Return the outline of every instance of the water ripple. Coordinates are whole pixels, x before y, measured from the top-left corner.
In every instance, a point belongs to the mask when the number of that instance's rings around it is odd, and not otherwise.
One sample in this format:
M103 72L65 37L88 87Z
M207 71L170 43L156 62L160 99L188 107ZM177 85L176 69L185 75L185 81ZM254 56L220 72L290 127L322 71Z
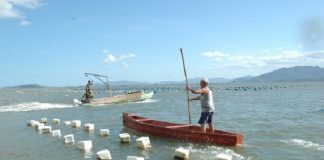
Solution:
M313 143L314 142L298 139L291 139L287 140L281 140L281 142L283 142L287 144L301 147L306 148L314 149L317 150L324 151L324 145Z

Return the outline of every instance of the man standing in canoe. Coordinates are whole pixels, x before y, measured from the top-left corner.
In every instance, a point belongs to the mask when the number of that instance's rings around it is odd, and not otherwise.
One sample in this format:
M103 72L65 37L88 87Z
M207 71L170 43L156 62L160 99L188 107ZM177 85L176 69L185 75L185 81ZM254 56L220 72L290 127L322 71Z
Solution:
M214 112L214 106L212 92L208 87L208 83L209 83L208 79L205 78L200 81L200 86L201 88L197 90L195 90L188 86L187 87L186 89L190 91L194 94L200 94L199 96L192 98L189 99L189 101L196 100L200 100L202 109L201 115L199 120L198 123L201 124L201 130L202 132L206 132L206 123L208 123L209 127L211 133L213 133L214 128L213 127L212 121Z

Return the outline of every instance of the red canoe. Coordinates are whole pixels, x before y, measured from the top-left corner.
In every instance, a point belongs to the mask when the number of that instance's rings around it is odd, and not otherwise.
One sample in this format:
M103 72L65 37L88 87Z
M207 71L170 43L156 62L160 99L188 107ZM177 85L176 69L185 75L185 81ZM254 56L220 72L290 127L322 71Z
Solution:
M162 121L158 121L138 116L133 114L123 113L123 125L131 129L135 130L139 132L153 135L161 137L186 140L199 143L203 143L219 145L231 146L235 146L242 145L243 136L241 133L237 134L222 131L218 130L214 130L214 133L208 133L208 128L206 133L200 132L200 126L196 126L192 125L184 124L171 123Z

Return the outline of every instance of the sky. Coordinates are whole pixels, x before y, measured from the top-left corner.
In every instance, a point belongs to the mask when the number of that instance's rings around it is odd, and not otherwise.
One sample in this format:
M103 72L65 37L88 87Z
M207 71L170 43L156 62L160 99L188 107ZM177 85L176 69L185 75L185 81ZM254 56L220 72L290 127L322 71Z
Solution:
M184 77L180 49L183 49L188 78L202 77L211 78L219 77L228 78L236 78L249 75L255 76L284 67L301 66L317 66L324 67L324 0L270 0L266 1L252 0L204 0L200 1L192 0L108 0L84 0L0 0L0 87L27 84L37 84L49 86L85 85L88 78L83 75L87 72L108 75L110 81L126 80L133 81L158 82L163 81L183 81Z

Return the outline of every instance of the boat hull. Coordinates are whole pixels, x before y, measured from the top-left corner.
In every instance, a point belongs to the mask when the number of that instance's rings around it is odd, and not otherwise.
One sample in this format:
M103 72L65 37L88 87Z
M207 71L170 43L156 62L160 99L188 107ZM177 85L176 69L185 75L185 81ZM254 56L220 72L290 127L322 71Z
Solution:
M114 104L119 103L123 103L137 101L142 101L146 99L152 98L154 92L145 93L141 92L133 92L131 93L124 94L122 95L118 95L110 97L99 98L95 99L91 99L87 101L81 101L82 103L82 105L92 105L94 106L99 105Z
M214 133L207 133L209 132L204 133L200 131L200 127L192 125L182 124L171 123L162 121L157 121L138 116L134 115L131 115L127 113L123 113L123 122L124 126L142 133L150 134L156 136L167 138L177 139L201 143L230 146L235 146L242 145L243 138L242 134L236 134L222 131L218 130L214 130Z
M133 92L135 93L130 93L122 95L117 95L112 97L108 97L95 99L90 100L90 104L95 105L105 104L120 103L131 101L134 101L141 98L142 93L140 92Z

